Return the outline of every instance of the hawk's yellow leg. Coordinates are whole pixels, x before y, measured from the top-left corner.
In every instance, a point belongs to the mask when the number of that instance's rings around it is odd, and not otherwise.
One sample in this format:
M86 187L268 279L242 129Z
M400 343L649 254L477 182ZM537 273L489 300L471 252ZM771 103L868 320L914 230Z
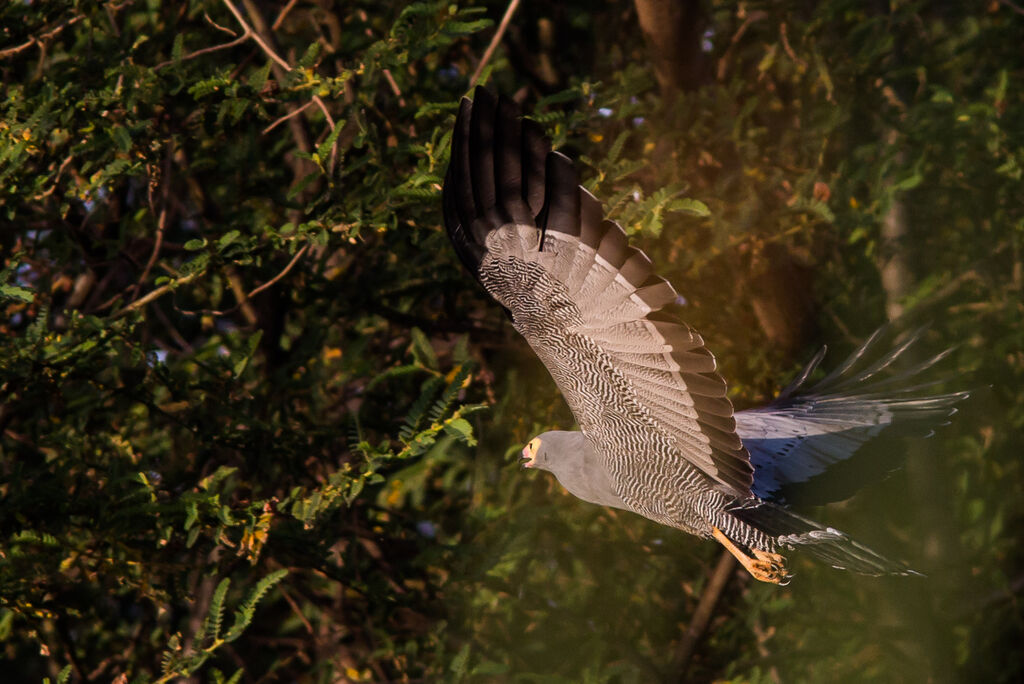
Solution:
M790 577L786 570L785 564L786 560L782 555L752 548L754 557L749 556L739 548L720 530L716 527L712 527L712 536L732 554L756 580L785 585Z

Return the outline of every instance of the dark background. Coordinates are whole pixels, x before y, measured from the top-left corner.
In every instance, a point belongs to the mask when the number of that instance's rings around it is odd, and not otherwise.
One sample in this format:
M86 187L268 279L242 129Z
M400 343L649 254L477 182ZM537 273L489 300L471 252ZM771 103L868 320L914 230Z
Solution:
M4 681L126 681L1015 682L1024 678L1021 427L1024 419L1024 359L1021 174L1024 169L1024 9L1014 2L523 2L487 58L505 2L42 1L0 6L0 256L0 668ZM869 578L838 572L793 556L794 583L782 589L731 571L705 626L691 619L718 566L721 548L630 515L577 502L545 474L519 472L514 459L529 437L573 422L545 371L456 259L441 225L440 192L455 109L479 69L480 80L520 101L579 165L582 180L688 300L686 315L718 357L738 408L768 400L825 341L830 369L887 318L926 324L920 355L956 347L941 370L949 390L975 390L953 422L930 439L880 444L883 464L907 464L844 503L806 511L928 574L926 579Z

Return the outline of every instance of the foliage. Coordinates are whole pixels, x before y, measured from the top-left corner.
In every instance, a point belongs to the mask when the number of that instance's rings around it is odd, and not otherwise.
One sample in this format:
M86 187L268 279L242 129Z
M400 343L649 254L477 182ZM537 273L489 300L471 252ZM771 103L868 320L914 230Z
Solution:
M567 496L553 480L518 472L513 458L526 438L573 421L543 369L456 260L441 226L440 195L454 111L507 3L158 2L81 0L74 3L8 3L0 7L0 66L5 90L0 121L0 632L0 668L11 681L413 681L647 681L678 678L677 644L714 567L715 546ZM1024 670L1015 646L1024 636L1015 608L1023 562L1016 540L1024 517L1018 435L1024 425L1020 179L1024 167L1022 17L1007 3L934 7L925 3L775 2L705 2L706 85L663 100L648 72L631 2L573 3L525 3L483 74L502 92L520 91L557 145L579 158L583 180L691 303L685 314L715 349L739 406L768 398L820 338L848 348L883 320L887 296L878 265L898 249L911 265L914 286L903 303L932 318L928 342L936 348L959 344L951 363L981 392L908 469L821 518L925 569L926 583L855 577L798 562L795 583L784 590L733 579L686 671L692 681L952 680L1017 681ZM771 273L781 264L798 275L817 334L805 333L794 350L774 343L765 322ZM901 245L886 244L881 229L896 202L906 212L909 233Z

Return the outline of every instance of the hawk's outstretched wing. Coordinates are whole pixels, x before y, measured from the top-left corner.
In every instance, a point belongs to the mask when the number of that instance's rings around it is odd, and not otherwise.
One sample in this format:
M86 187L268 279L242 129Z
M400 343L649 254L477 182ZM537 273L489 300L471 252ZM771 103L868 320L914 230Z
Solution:
M609 471L621 480L650 484L660 476L678 478L678 465L647 457L640 446L647 439L659 439L719 486L741 497L750 496L752 469L747 451L741 443L723 378L716 371L716 361L697 332L663 310L678 298L671 284L654 274L649 258L630 245L621 226L604 218L600 203L580 186L571 160L552 150L536 123L522 119L515 103L477 87L474 99L462 99L452 141L452 157L444 187L444 212L448 232L462 262L510 314L516 327L544 361L585 433L620 448L617 455L607 453Z

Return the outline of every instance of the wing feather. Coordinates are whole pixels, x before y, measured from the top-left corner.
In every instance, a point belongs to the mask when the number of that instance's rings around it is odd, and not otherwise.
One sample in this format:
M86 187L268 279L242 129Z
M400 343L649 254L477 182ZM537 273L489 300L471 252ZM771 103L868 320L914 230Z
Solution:
M784 486L805 482L825 472L833 465L854 456L863 445L890 427L925 434L935 425L946 421L956 410L955 404L967 397L967 392L940 394L916 394L935 383L927 382L906 386L906 381L919 376L947 356L949 350L893 373L892 367L903 360L908 349L920 338L921 330L913 331L890 350L879 353L890 331L884 325L831 373L808 389L803 386L824 357L824 348L810 362L802 373L767 406L736 413L737 430L749 452L756 470L754 493L764 499L778 498Z
M472 98L461 101L452 144L452 159L444 186L445 225L462 261L511 314L515 325L549 368L585 433L607 430L606 439L613 441L612 427L630 432L638 440L664 438L687 463L735 495L750 496L752 473L749 457L738 435L724 380L716 371L716 361L697 332L662 310L679 299L672 285L654 274L649 257L630 245L622 227L604 217L600 202L580 186L574 165L567 157L551 150L537 123L521 119L514 104L479 87ZM624 453L608 457L623 461L612 464L611 471L644 454ZM654 470L671 466L661 462L647 464Z

